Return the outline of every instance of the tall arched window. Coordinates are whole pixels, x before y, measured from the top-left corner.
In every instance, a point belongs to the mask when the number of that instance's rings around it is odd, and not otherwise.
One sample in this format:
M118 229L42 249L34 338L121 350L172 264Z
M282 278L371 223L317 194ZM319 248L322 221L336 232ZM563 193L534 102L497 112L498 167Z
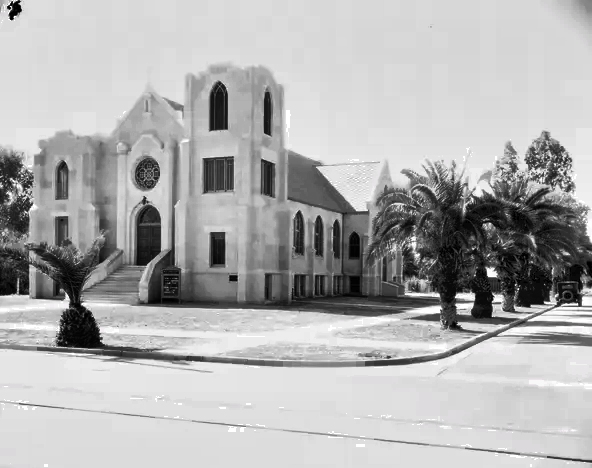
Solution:
M336 258L340 258L340 245L341 241L340 236L340 225L337 219L334 223L333 228L333 249L334 257Z
M315 256L323 256L323 244L324 246L323 237L323 224L322 220L320 216L316 217L315 226L314 240Z
M221 82L217 82L213 87L210 96L210 131L223 130L228 130L228 97L226 87Z
M350 235L349 240L349 258L352 259L356 259L360 258L360 236L355 232L354 232Z
M69 172L67 164L63 160L58 166L56 172L56 199L68 199L68 178Z
M264 97L264 134L271 136L272 134L272 125L273 109L271 93L266 89Z
M293 241L294 253L300 255L304 255L304 220L302 215L300 211L298 211L294 219L294 239Z

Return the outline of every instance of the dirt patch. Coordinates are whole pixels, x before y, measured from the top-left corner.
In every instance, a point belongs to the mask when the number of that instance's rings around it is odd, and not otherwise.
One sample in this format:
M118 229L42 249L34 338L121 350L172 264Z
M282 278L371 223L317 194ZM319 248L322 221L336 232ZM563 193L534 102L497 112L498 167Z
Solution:
M246 358L261 359L290 360L333 361L367 360L372 358L360 356L367 353L371 353L373 349L365 347L329 346L315 344L311 345L303 343L278 342L277 343L248 348L226 354L219 354L220 356ZM380 348L380 356L387 355L392 358L413 356L434 353L435 351L426 350L396 349Z
M471 329L460 331L446 331L440 330L439 324L428 324L419 322L405 321L399 321L372 326L355 328L339 332L334 335L341 338L358 339L363 339L381 341L412 342L439 343L437 342L447 343L452 342L465 341L481 332Z

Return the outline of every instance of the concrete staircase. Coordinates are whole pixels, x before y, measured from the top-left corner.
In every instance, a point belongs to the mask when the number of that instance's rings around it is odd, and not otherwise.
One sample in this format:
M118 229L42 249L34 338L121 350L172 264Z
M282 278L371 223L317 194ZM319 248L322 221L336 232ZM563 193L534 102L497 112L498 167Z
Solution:
M83 301L91 303L103 303L126 304L132 305L138 303L139 287L139 281L146 266L127 265L123 265L105 279L83 292Z

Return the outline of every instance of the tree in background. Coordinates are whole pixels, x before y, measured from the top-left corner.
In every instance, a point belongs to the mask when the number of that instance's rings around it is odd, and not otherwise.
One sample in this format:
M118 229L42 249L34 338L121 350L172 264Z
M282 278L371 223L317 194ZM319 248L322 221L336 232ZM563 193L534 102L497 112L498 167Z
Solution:
M544 130L539 138L533 140L526 152L525 159L529 179L536 183L550 186L555 191L553 196L557 202L575 210L579 217L575 222L579 233L579 241L581 245L587 245L590 241L587 234L587 216L590 209L586 204L581 202L575 198L575 184L572 167L573 161L567 150L562 146L558 140L552 138L549 131ZM553 276L551 270L544 273L552 278L551 283L545 282L544 297L549 300L550 286L563 279L567 276L571 265L564 265L563 268L559 267ZM585 248L573 261L583 264L589 259ZM536 296L540 295L535 283L532 293Z
M24 237L28 234L29 226L29 211L32 205L33 172L24 164L24 154L10 149L0 147L0 225L3 229L7 229L18 237Z
M554 190L558 189L564 192L569 193L574 192L575 188L575 183L573 179L572 159L568 152L559 142L551 137L549 131L544 130L539 138L533 140L526 152L525 159L528 168L527 173L530 180L537 183L551 186Z
M527 177L526 173L519 168L520 161L518 155L510 140L505 143L503 156L495 163L491 181L493 184L497 180L501 180L511 184L516 181L525 179Z
M16 247L26 241L29 229L29 211L32 205L33 172L25 165L23 153L7 148L0 147L0 244ZM0 260L0 295L5 295L23 293L28 293L28 272L18 269L10 259Z

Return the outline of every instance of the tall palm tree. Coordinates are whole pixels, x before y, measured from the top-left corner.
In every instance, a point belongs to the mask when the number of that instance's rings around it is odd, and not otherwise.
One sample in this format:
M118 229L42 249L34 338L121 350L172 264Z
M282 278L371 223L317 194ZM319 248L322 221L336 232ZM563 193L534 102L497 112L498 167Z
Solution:
M448 168L442 160L434 162L427 160L423 166L426 176L410 170L401 171L410 179L410 187L389 189L376 200L379 210L373 221L373 235L368 251L368 261L372 263L389 251L396 245L401 245L410 240L417 243L419 256L428 262L427 274L440 294L441 329L459 329L456 305L456 295L463 273L467 268L469 260L467 253L472 239L481 240L484 236L484 224L496 221L499 216L499 205L496 201L484 202L479 198L473 196L473 190L469 190L468 180L464 178L464 171L459 171L454 160Z
M548 197L552 191L550 187L533 184L524 177L508 182L497 179L492 180L491 173L486 173L479 179L488 181L489 189L481 195L484 200L490 202L497 201L503 205L504 217L504 227L494 233L494 241L490 243L493 265L499 278L503 296L502 310L509 312L515 311L514 304L517 283L522 285L527 283L528 261L534 257L550 263L556 262L564 252L566 247L565 236L573 240L572 232L561 231L557 220L566 215L566 208Z
M103 230L84 254L69 241L60 246L42 244L27 243L24 249L19 249L6 246L0 246L0 257L10 260L15 266L23 271L28 271L29 264L59 284L68 296L69 302L68 307L62 314L56 339L56 346L93 348L103 346L100 331L92 312L82 305L82 290L98 263L99 253L105 241L105 232Z

